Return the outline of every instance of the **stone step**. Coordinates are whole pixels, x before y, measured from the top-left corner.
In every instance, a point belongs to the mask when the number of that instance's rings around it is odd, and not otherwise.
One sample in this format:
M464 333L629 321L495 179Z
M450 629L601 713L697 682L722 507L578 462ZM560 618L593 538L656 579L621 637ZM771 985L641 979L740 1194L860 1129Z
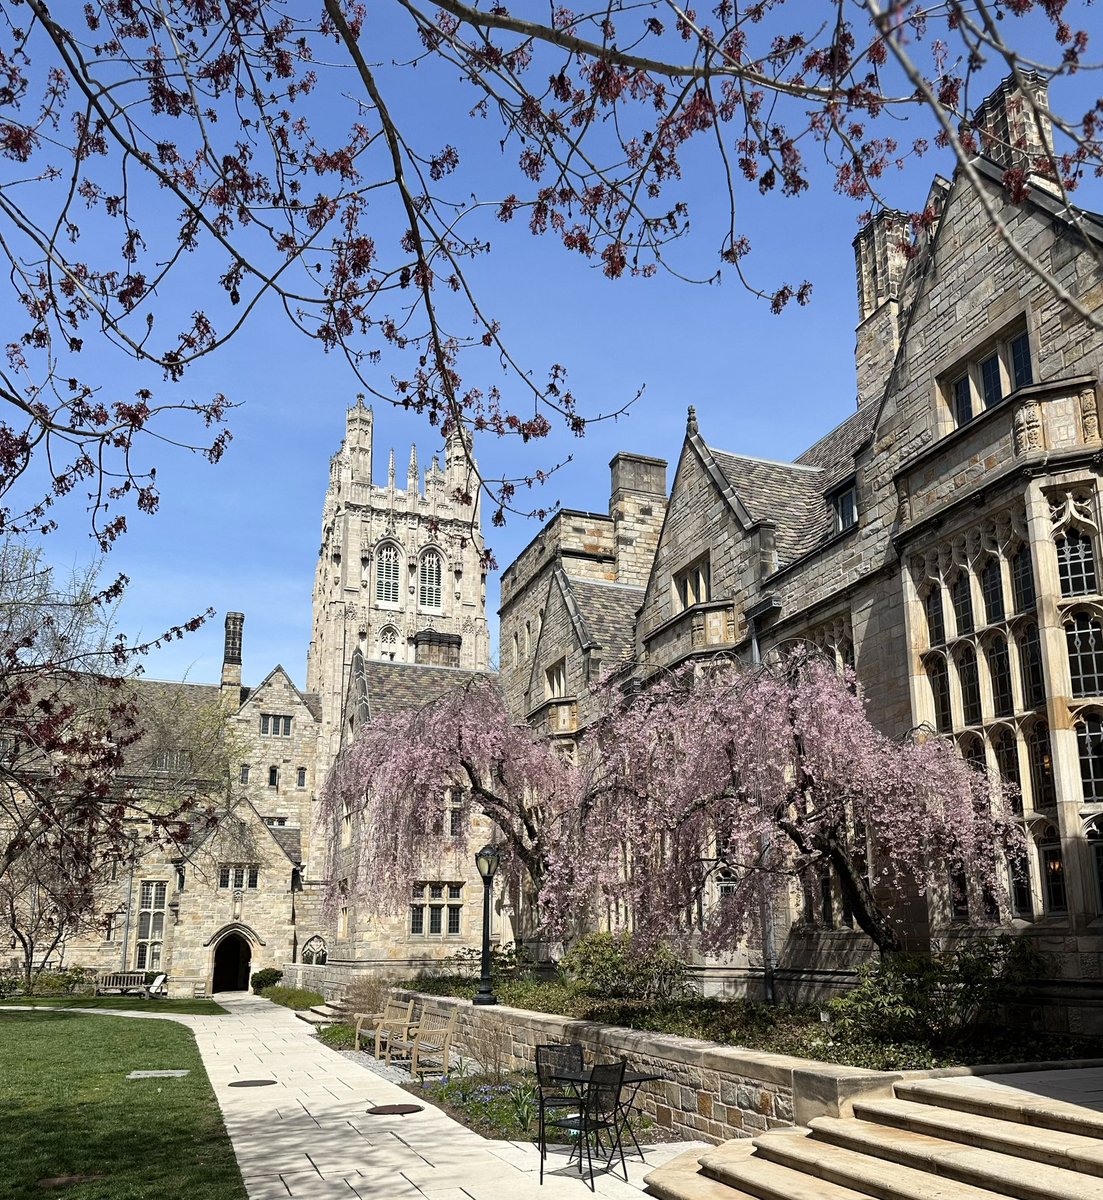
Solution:
M776 1163L762 1157L757 1153L753 1142L742 1140L727 1143L699 1155L701 1175L725 1189L717 1194L721 1200L731 1200L735 1197L751 1196L756 1200L869 1200L868 1195L818 1177ZM797 1137L807 1137L806 1130L781 1131ZM708 1193L690 1193L686 1200L694 1200Z
M967 1077L923 1080L896 1084L894 1089L897 1098L1044 1128L1059 1130L1088 1137L1103 1138L1103 1114L1080 1105L1015 1088L1012 1084L998 1082L1002 1079L1012 1080L1014 1075L994 1077Z
M1032 1126L985 1115L905 1100L870 1099L854 1101L854 1115L863 1120L896 1127L1024 1159L1079 1171L1094 1176L1103 1176L1103 1140L1065 1131Z
M1020 1158L909 1130L852 1118L816 1117L810 1123L814 1141L842 1148L869 1159L913 1169L943 1179L951 1179L1020 1200L1103 1200L1103 1180L1035 1161L1028 1166Z
M347 1006L337 1003L326 1003L318 1006L314 1006L309 1010L315 1014L329 1019L335 1021L341 1021L345 1020L348 1014Z
M693 1150L682 1154L645 1176L646 1193L660 1200L760 1200L752 1195L710 1178L703 1173L699 1162L700 1150ZM736 1144L744 1144L751 1150L750 1142Z
M321 1015L314 1010L296 1010L295 1014L297 1018L309 1024L318 1028L327 1027L331 1025L339 1023L338 1019Z
M755 1138L756 1155L798 1173L813 1176L875 1200L997 1200L1003 1193L951 1179L880 1158L876 1158L812 1137L807 1130L784 1131L778 1129ZM1063 1200L1073 1200L1080 1195L1075 1191L1064 1194ZM739 1186L737 1174L734 1181Z

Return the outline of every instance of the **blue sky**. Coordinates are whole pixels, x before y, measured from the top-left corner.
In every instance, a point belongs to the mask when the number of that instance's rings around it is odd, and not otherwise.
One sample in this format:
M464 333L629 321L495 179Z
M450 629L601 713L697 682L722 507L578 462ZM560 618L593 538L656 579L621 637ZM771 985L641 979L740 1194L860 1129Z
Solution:
M617 409L642 386L646 391L626 417L593 425L581 441L563 434L529 445L487 437L475 445L480 464L489 475L532 472L574 454L532 503L604 511L608 501L608 460L621 449L675 459L684 433L687 405L695 404L704 440L725 449L790 460L854 410L854 250L860 206L832 193L829 178L798 199L762 198L749 186L738 199L742 228L755 246L749 268L765 283L813 281L812 304L774 316L731 278L717 286L690 285L671 278L607 280L598 270L527 233L522 222L492 228L493 251L472 273L514 354L540 376L553 361L565 364L582 413ZM341 443L346 409L359 388L342 361L290 331L275 312L262 311L228 347L191 368L183 388L199 395L222 390L241 406L229 419L234 440L219 466L171 446L157 452L161 507L155 517L132 516L129 533L109 555L104 571L125 573L133 580L117 615L118 626L134 639L147 637L210 606L218 615L199 631L150 655L144 670L154 678L217 682L221 663L223 614L230 609L245 612L244 679L254 685L278 662L304 687L311 596L329 459ZM448 82L404 69L387 72L385 83L409 127L440 142L455 139L466 159L455 188L490 184L503 168L495 137L466 153L467 117L449 97ZM375 476L384 482L391 445L403 479L412 441L423 469L441 444L420 418L375 403ZM886 183L889 199L906 210L920 208L935 170L949 171L947 159L933 153ZM61 531L46 541L47 557L59 567L90 560L93 549L78 511L71 504ZM483 529L500 566L506 566L537 531L537 523L512 516L506 529ZM686 191L704 223L716 212L690 157ZM682 259L708 275L716 241L690 242ZM112 358L113 380L126 392L132 364ZM488 608L498 608L497 575L488 585ZM1100 207L1098 190L1079 197L1088 207Z

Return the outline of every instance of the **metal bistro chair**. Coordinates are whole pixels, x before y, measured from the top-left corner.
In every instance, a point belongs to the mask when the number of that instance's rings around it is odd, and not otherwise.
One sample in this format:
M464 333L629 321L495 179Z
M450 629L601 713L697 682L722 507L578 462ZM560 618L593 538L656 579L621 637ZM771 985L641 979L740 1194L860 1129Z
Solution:
M541 1131L541 1163L540 1182L543 1183L543 1166L547 1151L546 1136L548 1127L576 1133L579 1139L579 1174L583 1172L582 1151L584 1146L591 1190L595 1192L593 1163L593 1151L599 1151L603 1133L607 1138L610 1146L606 1164L611 1170L615 1154L620 1157L622 1172L627 1183L628 1177L621 1141L621 1123L620 1099L626 1066L623 1059L616 1063L595 1066L588 1076L580 1114L546 1120Z
M559 1112L570 1109L575 1116L581 1117L583 1102L579 1084L567 1081L561 1077L565 1074L581 1075L584 1069L582 1045L576 1043L538 1045L535 1051L538 1088L538 1143L541 1148L541 1179L542 1183L544 1149L546 1142L545 1125L548 1111Z

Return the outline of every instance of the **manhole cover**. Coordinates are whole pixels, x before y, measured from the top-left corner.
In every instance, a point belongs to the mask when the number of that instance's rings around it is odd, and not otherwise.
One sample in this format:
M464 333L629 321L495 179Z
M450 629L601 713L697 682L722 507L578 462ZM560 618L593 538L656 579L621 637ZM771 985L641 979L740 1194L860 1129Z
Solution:
M423 1106L411 1104L392 1104L372 1107L366 1110L368 1115L406 1115L418 1112L423 1110Z
M276 1080L242 1080L229 1083L229 1087L239 1088L246 1087L253 1087L270 1086L275 1085Z

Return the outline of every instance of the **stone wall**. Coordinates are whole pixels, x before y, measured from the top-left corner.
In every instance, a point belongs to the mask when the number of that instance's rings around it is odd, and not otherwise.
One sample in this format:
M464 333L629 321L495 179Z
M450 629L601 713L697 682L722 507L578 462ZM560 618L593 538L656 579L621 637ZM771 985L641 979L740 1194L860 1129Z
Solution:
M413 997L419 1007L427 1004L459 1010L456 1048L489 1069L535 1069L535 1046L565 1041L582 1043L587 1060L599 1061L624 1056L633 1070L652 1070L663 1078L642 1087L635 1103L661 1127L685 1139L698 1139L713 1142L756 1136L766 1130L805 1122L818 1115L847 1115L854 1095L888 1094L899 1075L826 1064L745 1049L500 1006L476 1007L468 1001L392 989L392 994L404 1000Z

